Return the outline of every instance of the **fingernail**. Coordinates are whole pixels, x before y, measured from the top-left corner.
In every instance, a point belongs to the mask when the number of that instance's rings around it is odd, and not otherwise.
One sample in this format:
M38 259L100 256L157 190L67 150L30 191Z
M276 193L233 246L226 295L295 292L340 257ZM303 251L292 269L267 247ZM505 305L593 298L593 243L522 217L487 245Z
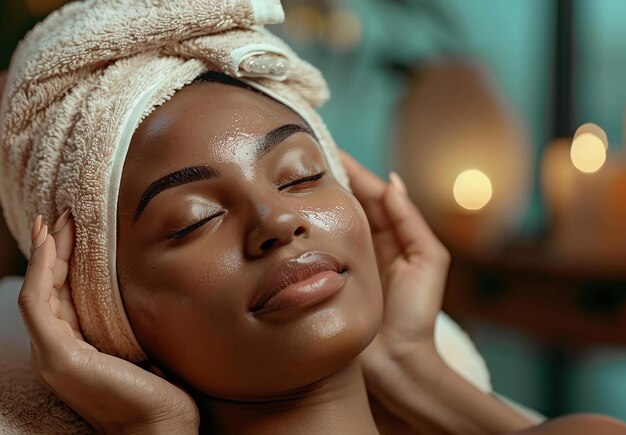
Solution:
M38 234L36 237L35 241L33 242L33 246L31 250L31 253L42 245L45 241L47 237L48 233L48 229L47 225L43 225Z
M391 184L400 192L406 195L407 194L407 190L406 185L400 176L394 171L390 172L389 177Z
M51 234L55 234L61 230L65 225L67 222L69 218L70 213L70 209L68 208L59 216L54 225Z
M33 226L31 232L31 240L33 243L35 239L39 232L41 228L43 218L42 215L37 215L37 216L33 224Z

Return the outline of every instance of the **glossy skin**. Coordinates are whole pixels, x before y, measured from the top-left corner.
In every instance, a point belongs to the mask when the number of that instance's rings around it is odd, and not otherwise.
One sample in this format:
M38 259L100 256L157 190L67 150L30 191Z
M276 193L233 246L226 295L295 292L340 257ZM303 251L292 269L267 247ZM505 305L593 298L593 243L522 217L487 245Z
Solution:
M124 167L119 200L118 274L125 307L138 341L156 365L180 378L184 383L209 396L234 400L266 400L281 397L338 372L359 355L376 336L382 317L382 293L368 221L357 199L334 179L313 136L297 131L258 160L253 156L259 139L280 126L305 124L296 113L260 93L221 84L198 83L184 89L150 115L135 133ZM264 315L251 314L250 306L270 270L278 263L311 250L336 256L349 270L342 290L315 306ZM155 196L135 223L133 217L142 193L154 181L180 168L206 164L218 170L221 176L168 189ZM175 241L168 236L210 215L218 216ZM319 180L309 178L327 171Z

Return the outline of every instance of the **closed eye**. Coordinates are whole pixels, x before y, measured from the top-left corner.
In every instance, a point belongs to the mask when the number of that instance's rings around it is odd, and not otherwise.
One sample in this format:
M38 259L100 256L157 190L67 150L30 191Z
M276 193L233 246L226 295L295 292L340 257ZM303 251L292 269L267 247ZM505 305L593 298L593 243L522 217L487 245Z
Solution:
M215 218L220 216L226 212L222 211L211 215L196 222L195 223L173 233L168 236L168 239L180 239L186 235L200 227Z
M283 185L278 188L279 192L280 191L284 190L292 186L312 181L316 181L321 179L326 173L326 171L319 172L321 173L302 178L300 178L290 181Z
M220 216L226 212L222 211L204 218L169 235L168 239L178 240L182 238L215 218ZM289 182L279 187L279 192L290 187L308 182L320 180L326 175L326 171L322 171L322 172L309 176L303 178L299 178Z

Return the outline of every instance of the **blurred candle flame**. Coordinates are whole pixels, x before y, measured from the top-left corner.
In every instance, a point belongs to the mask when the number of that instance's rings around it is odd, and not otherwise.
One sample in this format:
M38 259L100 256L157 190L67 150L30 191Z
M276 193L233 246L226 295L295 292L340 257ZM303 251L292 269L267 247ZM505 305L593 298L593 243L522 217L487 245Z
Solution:
M458 175L455 181L453 191L456 202L462 207L467 210L476 211L481 209L487 205L491 199L493 191L490 179L484 172L476 169L469 169Z
M571 145L570 154L572 162L577 169L585 173L594 173L601 169L605 162L607 157L608 140L605 131L595 124L587 123L578 128Z

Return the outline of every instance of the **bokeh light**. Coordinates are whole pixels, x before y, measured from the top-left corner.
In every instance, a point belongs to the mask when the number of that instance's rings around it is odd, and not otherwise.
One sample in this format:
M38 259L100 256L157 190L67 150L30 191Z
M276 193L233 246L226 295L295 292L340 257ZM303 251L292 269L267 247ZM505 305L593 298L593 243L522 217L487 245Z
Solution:
M484 172L476 169L469 169L458 175L455 181L453 191L456 202L462 207L467 210L475 211L481 209L487 205L491 199L493 191L490 179Z
M579 170L586 173L593 173L598 171L605 163L607 155L606 146L602 140L598 135L589 132L585 132L576 136L572 142L570 153L571 159L575 167Z

